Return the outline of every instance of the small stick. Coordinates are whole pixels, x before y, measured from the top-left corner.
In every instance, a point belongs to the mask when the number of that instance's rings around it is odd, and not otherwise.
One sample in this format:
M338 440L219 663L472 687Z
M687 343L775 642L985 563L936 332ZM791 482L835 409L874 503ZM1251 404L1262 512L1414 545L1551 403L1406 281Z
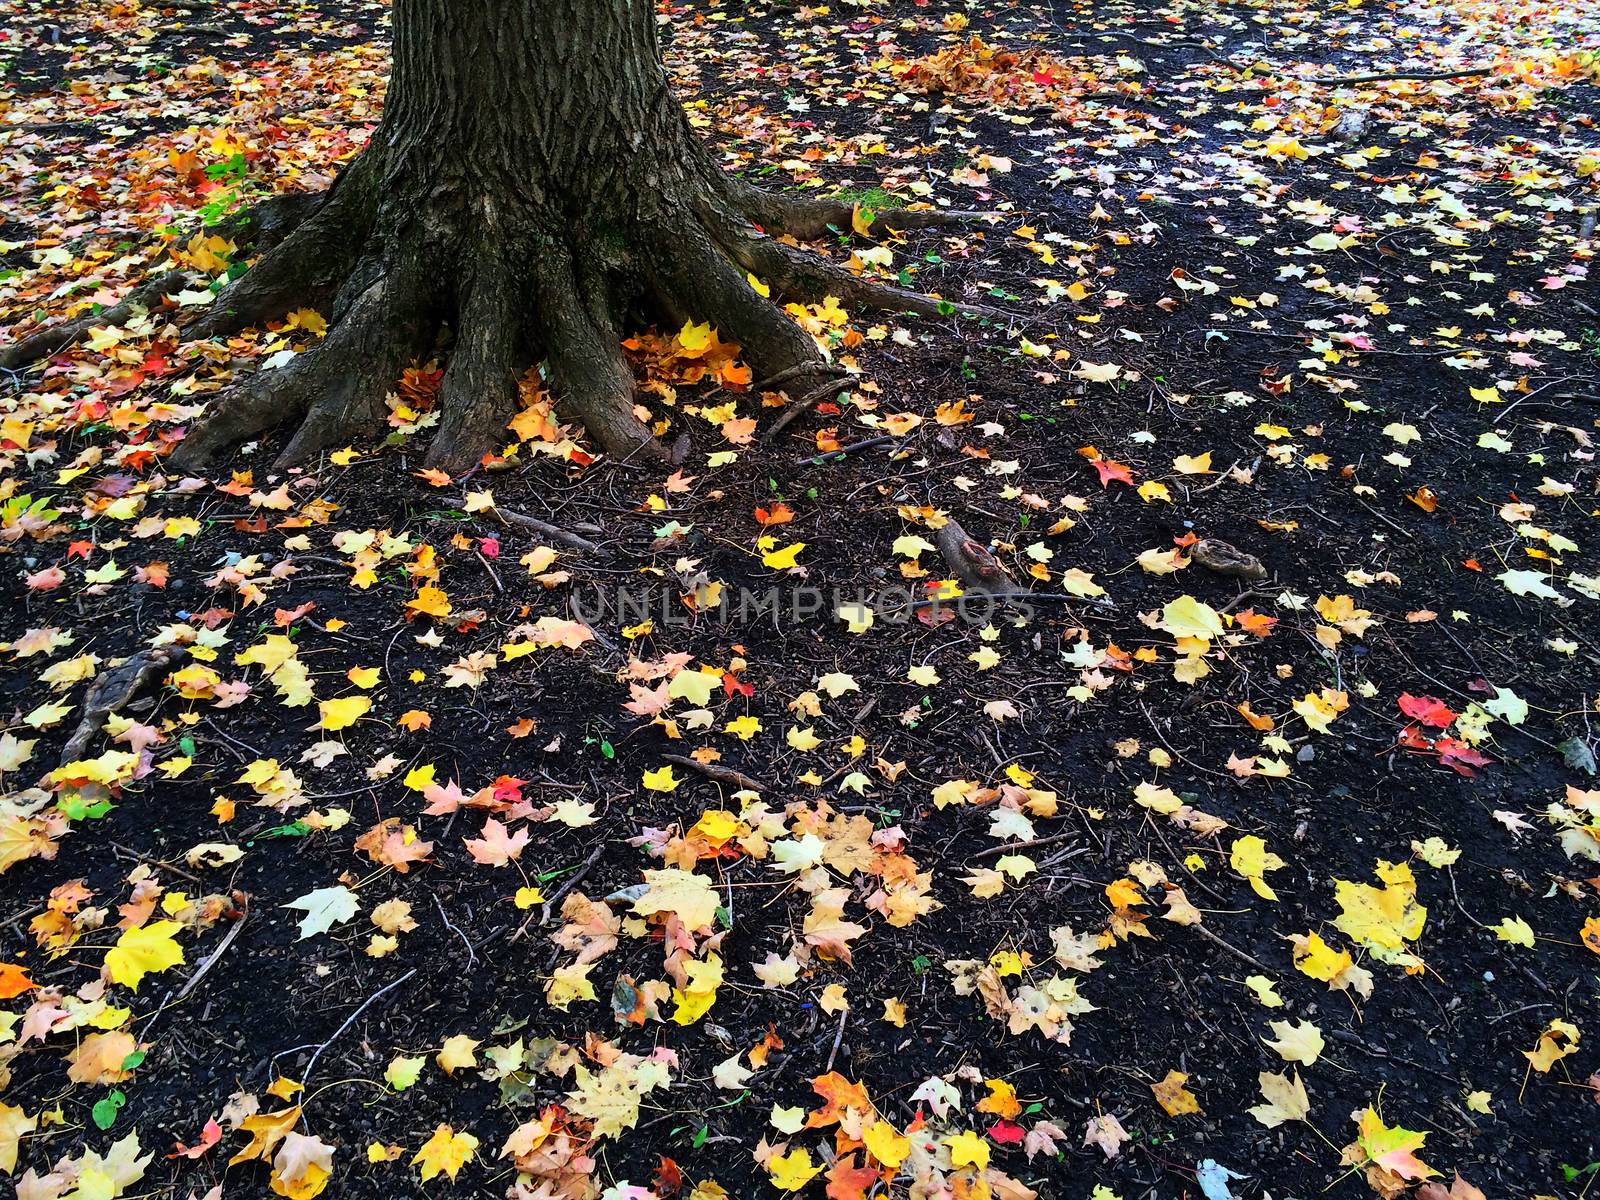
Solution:
M550 539L579 550L594 551L601 549L597 544L575 533L536 518L495 505L491 510L502 522L538 533ZM465 508L465 498L457 498L451 502L457 507Z
M710 763L702 763L690 757L672 754L666 754L662 756L665 761L693 770L715 781L727 784L744 790L763 791L769 790L763 783L733 768Z
M1302 81L1326 85L1352 84L1396 80L1410 80L1433 81L1481 77L1493 74L1496 68L1486 67L1454 71L1436 72L1417 72L1405 71L1359 75L1312 77Z
M237 920L195 972L175 995L169 990L159 1006L149 1017L149 1022L141 1033L141 1038L148 1039L159 1018L171 1007L182 1002L226 951L240 932L248 915L248 908L244 907Z
M1201 923L1189 926L1209 941L1255 967L1264 974L1272 974L1271 969L1251 955L1228 942Z
M1230 613L1241 604L1248 600L1259 598L1268 598L1271 594L1270 590L1252 587L1244 590L1218 612L1224 614Z
M412 968L405 973L370 996L362 1002L327 1040L317 1046L310 1059L301 1081L303 1090L310 1082L317 1062L323 1052L334 1042L370 1007L385 995L406 982L417 974L417 968Z
M832 451L799 460L794 464L798 467L828 465L842 460L849 455L868 449L893 443L897 444L902 440L891 435L883 435L861 441Z
M498 593L504 593L504 587L498 575L487 557L480 550L476 554L492 581Z
M844 389L844 384L837 378L832 378L812 390L790 405L779 415L767 431L762 440L768 443L772 442L789 425L811 410L825 398L831 394L835 395Z
M1076 837L1075 831L997 846L973 855L974 861L1000 856L1019 850L1047 846L1070 840Z
M591 852L586 860L542 906L539 925L542 927L549 922L553 908L566 897L586 875L604 853L607 844L602 840ZM526 932L532 917L531 912L510 939L512 943L518 941Z
M837 1055L840 1048L845 1027L848 1009L840 1012L838 1024L828 1059L823 1074L831 1072Z
M174 998L173 1004L183 1001L227 950L243 928L248 916L248 909L246 906L238 919L227 932L216 947L184 985Z
M1359 504L1385 524L1409 540L1416 540L1416 535L1387 516L1359 497L1354 497Z
M474 948L470 940L466 936L448 917L436 893L431 896L444 924L461 940L468 950L469 958L469 968L474 968L478 965Z
M203 886L204 882L200 877L170 863L138 852L118 842L109 842L114 851L119 851L136 861L141 862L161 870L167 870L190 880L195 883Z
M1233 472L1241 463L1243 459L1236 458L1226 470L1220 473L1218 478L1211 483L1194 491L1194 495L1204 494L1228 481L1231 477Z

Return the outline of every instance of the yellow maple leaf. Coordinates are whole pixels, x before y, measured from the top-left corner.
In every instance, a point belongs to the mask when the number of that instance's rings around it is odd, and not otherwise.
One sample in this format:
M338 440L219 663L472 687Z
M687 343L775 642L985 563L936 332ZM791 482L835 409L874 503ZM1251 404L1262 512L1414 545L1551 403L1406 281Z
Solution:
M1352 956L1345 950L1335 950L1323 941L1319 934L1312 932L1305 940L1302 946L1296 948L1294 954L1295 966L1304 974L1312 978L1331 983L1344 973L1353 963Z
M1380 887L1335 879L1335 898L1343 912L1334 922L1335 926L1371 951L1376 958L1394 965L1420 967L1420 960L1406 951L1406 943L1417 940L1423 931L1427 909L1417 902L1414 874L1408 864L1393 864L1380 860L1375 872L1386 886Z
M37 1117L29 1117L21 1107L0 1102L0 1173L9 1176L15 1169L20 1141L23 1135L31 1133L37 1128Z
M468 1132L457 1132L448 1124L440 1123L430 1138L411 1160L412 1165L420 1166L421 1179L425 1182L443 1173L453 1181L464 1164L475 1157L479 1139Z
M682 781L675 776L670 765L664 765L658 769L642 772L642 783L644 787L650 790L669 793L675 790Z
M686 321L676 338L680 352L689 357L696 357L705 353L716 339L709 322L697 324L692 321Z
M1022 1112L1022 1106L1017 1097L1015 1087L1007 1081L1000 1079L985 1079L984 1082L990 1093L975 1105L977 1111L991 1113L1006 1120L1012 1120Z
M384 1080L397 1092L406 1090L417 1083L425 1063L425 1057L420 1056L396 1056L388 1065L384 1073Z
M106 955L105 964L108 975L113 982L137 991L140 983L147 974L160 973L185 962L183 950L173 938L182 927L177 921L156 920L142 927L125 930Z
M1548 1072L1555 1062L1574 1052L1580 1040L1581 1032L1578 1026L1558 1018L1552 1020L1540 1036L1535 1049L1522 1052L1534 1069L1542 1073Z
M783 570L795 567L798 555L807 545L803 542L796 542L780 549L770 550L764 553L762 559L763 565L774 570Z
M1264 899L1275 901L1279 897L1265 881L1264 876L1266 872L1279 869L1285 865L1282 859L1267 850L1263 839L1255 835L1246 835L1237 839L1233 845L1230 862L1233 868L1247 879L1256 893Z
M807 1148L801 1147L782 1155L774 1155L767 1161L767 1168L773 1185L784 1191L798 1191L823 1170L823 1165L813 1161Z
M1183 595L1165 605L1162 612L1162 628L1175 637L1187 637L1207 640L1220 637L1223 631L1222 619L1216 610L1189 595Z
M881 1120L876 1120L863 1131L862 1139L871 1155L884 1166L894 1170L898 1169L909 1155L911 1147L910 1139L902 1135L890 1124Z
M320 718L319 727L324 730L331 731L342 730L353 724L371 709L371 701L369 697L361 695L319 701Z
M433 763L419 765L411 768L403 778L403 786L410 790L421 792L427 788L434 785L436 781L436 768Z
M713 925L721 901L710 880L704 876L676 868L645 870L646 892L633 903L633 911L645 916L675 913L689 931Z
M978 1135L971 1131L964 1131L942 1139L948 1149L952 1167L958 1169L969 1166L980 1172L987 1169L990 1159L990 1150L988 1144Z
M1188 1074L1170 1069L1164 1079L1150 1086L1154 1097L1169 1116L1200 1113L1202 1110L1197 1099L1185 1086L1189 1078Z
M256 1159L267 1160L275 1148L298 1123L301 1112L300 1106L292 1106L275 1113L255 1113L240 1122L239 1128L250 1135L251 1141L228 1160L228 1167Z
M406 603L407 610L415 614L421 614L441 619L449 615L452 607L447 595L443 590L428 585L420 588L417 596Z
M562 1012L568 1011L570 1004L575 1001L593 1001L597 999L595 988L588 976L594 964L590 963L574 963L558 967L553 971L546 988L546 999L550 1006Z

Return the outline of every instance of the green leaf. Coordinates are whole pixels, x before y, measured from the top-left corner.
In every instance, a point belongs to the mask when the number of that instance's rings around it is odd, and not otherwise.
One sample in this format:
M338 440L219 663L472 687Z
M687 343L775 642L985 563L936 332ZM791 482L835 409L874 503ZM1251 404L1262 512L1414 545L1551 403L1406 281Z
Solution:
M120 1111L126 1103L126 1096L121 1090L114 1090L93 1104L91 1111L91 1116L96 1126L102 1130L109 1129L115 1122Z

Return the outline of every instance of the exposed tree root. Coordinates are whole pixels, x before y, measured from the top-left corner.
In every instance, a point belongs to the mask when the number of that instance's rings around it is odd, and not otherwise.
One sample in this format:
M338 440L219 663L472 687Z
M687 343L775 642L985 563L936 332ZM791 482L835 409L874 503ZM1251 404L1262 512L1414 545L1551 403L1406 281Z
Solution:
M768 192L736 180L733 186L733 203L746 217L767 232L782 232L802 241L814 241L826 236L831 229L849 232L853 231L857 205L832 197L795 197ZM866 228L872 236L917 229L958 227L980 223L991 218L989 213L932 209L884 209L866 214Z
M218 223L211 231L241 246L248 246L259 254L268 251L284 240L324 203L326 192L296 192L272 196Z
M764 281L778 299L814 302L834 295L846 306L938 317L957 311L1005 317L994 309L960 305L871 280L776 237L806 239L851 226L853 207L844 201L771 195L718 172L698 174L684 198L611 223L540 219L485 199L435 212L428 196L391 194L380 155L362 155L323 196L276 197L222 224L219 232L263 252L254 265L185 325L189 338L223 336L308 306L331 315L327 337L278 369L262 371L214 398L170 459L177 470L200 470L230 448L289 423L296 428L276 465L300 465L341 444L371 442L387 421L386 396L409 362L430 350L441 328L450 328L454 342L437 401L439 421L427 453L428 465L459 474L501 447L518 406L519 380L532 363L543 360L563 417L583 424L604 452L625 463L676 461L651 434L648 411L636 405L634 376L620 348L622 314L641 302L669 322L706 321L737 343L757 378L798 397L766 433L769 441L838 386L839 371L814 339L750 283L749 274ZM68 346L93 325L118 324L191 282L184 272L171 272L136 290L112 310L45 330L0 353L0 366L23 366ZM870 218L875 231L951 226L977 220L982 214L897 210Z
M251 269L221 292L216 301L186 327L189 337L202 338L228 334L281 317L287 312L304 306L325 311L349 281L371 225L375 204L368 177L371 173L358 158L314 207L296 207L276 215L271 228L278 239ZM240 218L247 226L258 223L259 206Z
M160 304L164 297L180 292L189 282L189 275L181 270L165 273L133 290L118 304L97 314L77 318L45 329L0 350L0 368L14 370L25 367L71 346L91 328L99 326L119 325L134 317L138 311L146 311Z
M920 292L874 281L827 259L781 241L750 226L739 227L719 221L716 233L725 252L747 271L766 281L782 298L815 304L831 294L848 307L933 317L948 316L952 311L1007 321L1012 315L992 307L947 301ZM777 232L799 237L791 229L779 227Z
M121 325L139 313L160 305L165 297L175 295L193 282L188 272L173 269L132 290L119 304L97 313L52 326L0 350L0 369L21 369L71 346L92 327ZM326 193L290 193L268 198L219 223L208 231L230 240L243 250L266 254L285 241L331 198ZM190 325L191 332L202 336L244 327L250 321L234 324L229 330L220 318L225 309L214 305ZM269 311L282 296L259 303L253 307ZM285 308L268 315L279 316Z
M518 409L518 380L532 360L524 345L515 292L507 269L493 258L467 283L460 303L454 352L444 376L439 397L440 423L429 449L427 465L456 474L475 465L486 447L492 447Z
M301 463L329 448L368 438L385 424L387 393L408 362L423 350L424 330L415 268L375 281L362 292L322 342L277 370L261 371L217 400L171 457L175 469L192 471L209 463L220 452L240 442L258 437L286 421L299 421L298 428L277 462L281 467Z
M1323 85L1348 85L1399 80L1420 81L1438 81L1484 77L1495 73L1496 67L1483 67L1437 72L1400 71L1338 76L1306 77L1301 81Z
M635 459L664 461L668 455L636 412L634 402L635 380L620 346L619 334L609 314L592 307L578 291L572 263L564 254L556 253L536 273L538 309L547 322L548 366L559 386L563 411L582 423L605 451L626 462Z

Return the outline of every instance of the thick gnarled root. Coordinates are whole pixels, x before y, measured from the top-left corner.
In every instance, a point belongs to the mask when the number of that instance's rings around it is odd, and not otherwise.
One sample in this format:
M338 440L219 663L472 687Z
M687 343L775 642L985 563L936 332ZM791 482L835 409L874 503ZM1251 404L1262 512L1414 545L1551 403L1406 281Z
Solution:
M206 415L193 427L169 461L176 470L199 470L235 444L256 438L286 422L298 421L296 432L277 460L278 467L298 465L331 448L371 438L373 430L383 428L387 413L385 397L406 365L423 349L424 329L421 304L414 280L404 276L380 279L362 291L323 341L276 370L263 371L212 400Z
M732 181L732 193L734 205L748 219L770 234L786 234L800 241L815 241L835 230L846 233L856 231L858 214L862 219L867 233L876 237L896 232L935 228L954 228L978 224L991 219L992 213L935 209L862 209L848 201L832 197L801 197L769 192L739 181Z
M545 326L549 370L564 414L583 423L602 449L622 461L661 462L667 458L665 451L635 411L635 380L620 347L620 335L607 312L579 289L571 259L559 251L548 256L535 271L536 303Z
M684 316L710 321L720 331L742 347L744 358L759 378L783 377L799 381L826 367L827 361L816 342L769 300L759 294L729 258L694 221L655 232L648 269L653 291L662 307L679 306Z
M193 337L225 334L309 306L332 312L327 337L280 369L260 373L218 397L172 457L177 469L197 470L231 447L291 422L297 428L276 463L300 466L333 447L372 442L387 420L386 395L412 358L428 353L442 325L453 331L453 344L437 402L439 422L427 452L427 465L458 475L504 447L507 424L517 412L520 377L541 358L563 417L579 422L613 460L634 464L676 461L653 436L620 344L619 315L640 296L667 320L708 322L737 344L763 390L783 390L792 400L766 433L769 440L836 388L840 372L814 340L750 282L749 275L764 280L780 299L816 302L832 295L851 307L940 317L956 311L1004 316L874 281L766 234L752 222L771 220L789 232L814 236L853 212L844 202L771 197L735 181L632 228L621 249L597 254L570 230L531 227L485 201L482 212L496 215L495 233L456 242L460 219L432 221L369 184L376 171L357 162L316 207L297 202L272 220L282 239L189 327ZM965 222L972 214L899 212L879 217L891 229Z
M165 273L133 290L120 302L109 309L51 326L0 350L0 369L19 370L72 346L92 327L121 324L131 319L139 312L148 310L162 304L165 298L181 292L189 282L189 275L181 270Z
M461 288L454 349L442 381L437 403L441 416L427 455L427 466L455 474L474 466L505 437L504 429L518 409L519 379L533 358L526 347L522 316L509 270L495 257L483 262Z
M275 290L262 287L270 275L252 271L225 292L226 297L238 292L240 303L220 301L206 310L187 331L193 337L237 330L295 308L293 289L310 287L313 301L316 281L310 265L320 255L324 271L335 288L342 277L326 252L326 244L339 230L329 216L350 216L351 205L330 209L334 198L331 194L293 193L269 198L224 221L209 231L232 241L242 250L270 255L311 223L321 234L300 239L301 253L284 255L296 261L277 276L284 282ZM172 269L130 291L121 302L108 309L54 325L0 349L0 369L20 370L72 346L93 327L118 326L164 303L195 282L188 271ZM321 252L310 252L315 243L323 243ZM300 304L311 302L302 290ZM230 320L226 314L237 311L238 319Z
M357 161L314 206L294 206L261 219L247 212L240 220L256 223L265 218L271 230L272 244L249 271L225 288L213 303L189 324L185 331L191 339L230 334L281 317L285 312L304 307L325 311L344 288L359 257L371 225L374 206L368 171Z

